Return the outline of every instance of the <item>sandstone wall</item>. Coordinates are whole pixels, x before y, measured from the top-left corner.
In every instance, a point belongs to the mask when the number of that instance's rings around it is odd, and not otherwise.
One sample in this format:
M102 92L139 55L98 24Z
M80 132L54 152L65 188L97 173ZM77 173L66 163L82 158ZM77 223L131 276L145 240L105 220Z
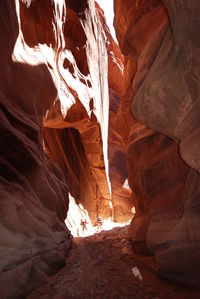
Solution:
M120 136L115 128L115 116L118 108L122 82L123 59L118 46L114 41L106 24L103 12L99 6L92 1L78 1L74 2L68 1L52 2L47 0L43 2L35 1L28 7L22 2L20 6L21 28L25 42L33 49L37 58L41 55L53 77L58 92L58 96L43 120L44 128L44 139L45 147L49 155L60 167L64 173L67 180L68 190L75 200L86 208L94 225L98 215L111 219L130 218L131 198L130 192L122 188L124 182L127 177L126 166L121 171L121 166L124 162L124 152L123 143ZM108 133L108 121L111 128ZM110 155L108 160L107 151ZM123 203L124 194L126 198Z
M108 147L109 169L109 176L111 184L111 190L112 192L111 197L113 209L113 220L117 222L125 222L129 221L132 217L131 209L133 206L132 192L127 184L128 173L127 170L125 154L125 145L121 136L119 128L121 123L118 123L117 114L119 107L123 84L123 60L124 60L118 45L114 40L111 35L104 16L102 11L99 6L97 6L98 12L100 15L107 41L108 67L108 76L109 98L109 108Z
M43 150L42 135L42 118L56 97L56 89L48 69L44 64L32 65L13 61L11 57L19 30L16 12L15 1L6 1L2 0L0 4L0 44L1 50L0 63L1 69L0 82L1 104L0 117L0 131L1 135L0 144L0 249L0 298L21 298L34 289L48 281L48 276L56 272L66 264L65 258L71 245L71 238L69 232L64 223L68 207L67 186L63 175L56 165L48 157Z
M94 1L53 1L49 0L39 1L3 0L0 5L1 58L0 63L2 71L0 77L1 105L1 155L0 200L1 210L0 264L0 298L20 298L47 281L49 276L65 265L65 258L71 245L71 236L64 223L68 209L68 193L88 211L90 218L94 224L99 214L106 218L125 221L130 218L130 210L132 206L130 190L122 187L127 176L127 171L124 162L124 145L116 125L116 118L121 90L123 58L117 45L111 36L102 11ZM111 128L108 132L108 121Z
M21 23L25 41L33 47L37 56L41 53L53 76L58 93L56 100L50 108L43 121L44 127L44 137L45 147L50 156L61 168L67 179L68 190L78 203L82 203L89 212L94 224L99 210L105 209L108 217L112 214L109 206L110 198L110 190L108 174L107 144L108 126L108 114L109 104L107 78L107 55L101 23L95 12L95 6L93 1L79 3L80 1L75 4L69 1L52 2L47 0L45 5L38 1L34 1L29 8L21 2Z
M142 253L155 255L157 261L159 274L168 279L188 284L199 285L198 281L200 261L198 254L200 244L198 234L200 222L199 215L199 172L197 146L198 142L199 120L198 97L199 89L197 84L199 76L199 37L197 33L199 29L199 5L197 1L178 1L168 0L163 2L159 0L154 1L144 0L139 1L131 0L124 1L115 0L115 28L120 47L125 57L124 70L124 83L118 116L122 134L126 147L126 153L129 176L129 184L133 191L136 208L136 216L132 222L129 234L132 239L134 249Z

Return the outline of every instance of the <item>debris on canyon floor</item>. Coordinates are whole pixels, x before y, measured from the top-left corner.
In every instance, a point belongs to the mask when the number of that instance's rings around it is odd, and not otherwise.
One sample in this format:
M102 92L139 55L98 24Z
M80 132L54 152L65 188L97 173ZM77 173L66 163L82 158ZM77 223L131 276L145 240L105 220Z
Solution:
M153 257L146 257L135 254L132 250L131 243L128 239L128 226L124 227L117 227L110 231L103 231L98 234L84 238L74 238L73 246L67 258L67 266L63 268L60 272L50 278L49 283L40 288L28 296L27 299L91 299L127 299L131 298L146 299L191 299L200 298L200 292L197 290L178 285L159 278L156 272L156 264ZM136 265L139 270L142 280L136 278L130 270L133 265Z
M133 274L138 280L142 281L142 276L138 268L137 267L133 267L132 270Z

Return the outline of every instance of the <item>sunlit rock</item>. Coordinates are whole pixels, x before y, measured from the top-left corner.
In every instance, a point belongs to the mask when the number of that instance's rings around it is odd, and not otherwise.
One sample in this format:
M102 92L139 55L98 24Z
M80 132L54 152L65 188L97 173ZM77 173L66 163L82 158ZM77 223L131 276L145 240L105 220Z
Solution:
M16 46L16 57L21 56L24 60L27 54L22 56L17 53L17 47L33 56L45 62L51 73L58 92L57 97L43 119L45 148L50 157L58 164L64 173L67 180L68 190L76 200L78 204L81 203L88 212L93 224L95 224L98 214L102 214L105 219L110 217L118 221L122 217L124 221L130 219L132 206L130 192L123 191L122 185L127 176L123 143L121 138L115 127L115 117L118 109L122 83L123 58L117 45L113 39L106 24L103 12L98 5L92 1L74 4L69 1L52 2L47 1L43 3L36 1L27 7L24 3L20 3L21 31L23 35ZM26 43L32 48L27 50ZM108 123L110 128L108 133ZM118 202L122 200L122 205ZM109 153L109 162L107 156ZM124 208L120 209L123 204Z
M59 3L47 1L46 5L35 0L28 9L24 4L20 5L22 30L25 42L31 46L38 56L42 55L52 75L58 92L58 96L43 120L44 128L44 139L45 147L49 155L61 168L67 178L68 190L77 201L82 203L89 212L93 223L96 221L98 205L98 199L101 210L106 206L105 210L108 216L111 212L107 204L111 199L111 191L108 170L107 148L109 100L107 79L108 68L105 36L100 18L96 12L94 2L90 1L87 5L83 5L77 12L75 7L70 2L60 1ZM33 21L30 23L30 16Z
M119 106L123 68L123 59L118 46L112 38L101 8L93 1L53 1L47 0L41 1L3 0L0 4L1 57L0 61L1 69L0 83L1 101L1 197L0 282L1 298L20 298L48 281L48 277L65 265L65 258L71 245L71 236L65 222L74 236L90 234L99 214L104 219L102 229L109 229L116 225L112 221L127 222L132 217L131 208L133 206L131 190L123 187L127 174L125 163L124 144L116 124L116 116ZM86 216L88 232L81 232L80 220ZM70 209L67 218L69 193L74 199L74 213Z

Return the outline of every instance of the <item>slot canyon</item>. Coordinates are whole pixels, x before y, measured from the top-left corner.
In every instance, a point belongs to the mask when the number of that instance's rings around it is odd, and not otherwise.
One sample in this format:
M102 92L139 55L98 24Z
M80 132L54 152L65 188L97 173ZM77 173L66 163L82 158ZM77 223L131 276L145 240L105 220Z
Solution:
M200 155L200 0L114 0L113 5L115 37L101 4L112 0L20 0L0 0L0 94L0 267L0 299L52 299L126 299L130 298L151 299L191 299L200 298ZM135 267L139 271L141 278L134 274Z

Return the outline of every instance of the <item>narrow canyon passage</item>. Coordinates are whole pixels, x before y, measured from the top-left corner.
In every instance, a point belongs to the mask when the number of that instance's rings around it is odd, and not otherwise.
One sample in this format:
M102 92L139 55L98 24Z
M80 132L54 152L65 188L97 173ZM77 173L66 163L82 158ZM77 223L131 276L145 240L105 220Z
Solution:
M63 299L122 298L183 299L200 298L200 130L200 0L0 0L0 257L0 299L49 298ZM139 281L133 273L133 267L138 267L143 279ZM96 232L102 224L102 231L97 235Z
M145 257L137 254L132 251L131 243L128 239L128 226L120 228L115 228L109 231L103 231L100 233L89 237L81 238L75 238L71 249L67 259L67 266L50 279L49 283L40 288L28 296L27 299L89 299L157 299L199 299L199 292L189 288L170 283L158 277L156 273L156 264L153 257ZM140 281L133 276L132 268L137 266L142 274L142 281Z

